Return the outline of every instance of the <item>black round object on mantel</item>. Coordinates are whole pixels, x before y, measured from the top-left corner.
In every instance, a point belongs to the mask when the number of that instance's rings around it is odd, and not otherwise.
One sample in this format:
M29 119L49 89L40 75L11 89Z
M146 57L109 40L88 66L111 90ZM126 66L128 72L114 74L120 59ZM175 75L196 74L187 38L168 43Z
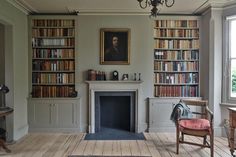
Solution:
M119 75L118 70L117 72L116 70L112 72L112 80L119 80Z

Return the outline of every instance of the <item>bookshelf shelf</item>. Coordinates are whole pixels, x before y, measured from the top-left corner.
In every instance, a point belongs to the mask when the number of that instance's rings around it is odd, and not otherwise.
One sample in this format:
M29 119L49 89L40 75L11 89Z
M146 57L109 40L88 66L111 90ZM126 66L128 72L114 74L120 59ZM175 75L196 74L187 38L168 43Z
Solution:
M170 40L174 39L183 40L191 40L198 39L198 37L154 37L154 39L166 39Z
M155 59L153 60L158 61L171 62L199 62L199 60L198 60L194 59L196 60L192 59L188 59L184 60L183 59L177 60L163 59Z
M75 97L75 33L75 18L60 18L60 19L36 17L31 19L31 28L32 56L32 98L62 98Z
M182 51L187 50L185 51L190 50L200 50L197 48L180 48L182 49L178 48L154 48L154 50L158 51L162 50L175 51Z
M200 28L196 27L154 27L154 29L167 29L176 30L174 29L179 30L192 30L197 29L197 30Z
M66 28L66 29L70 28L74 29L74 26L32 26L32 29L38 29L42 28L51 29Z
M58 84L60 83L55 84L49 83L51 84L47 83L49 84L41 83L32 83L32 85L39 86L61 86L70 85L74 85L74 83L64 83Z
M41 70L36 71L38 70L36 70L31 71L34 73L73 73L76 71L72 70L62 70L53 71Z
M177 83L173 84L167 83L155 83L155 85L168 86L172 86L170 85L177 86L184 86L188 85L189 86L194 85L198 85L198 83Z
M31 58L34 60L74 60L74 58Z
M197 73L200 71L163 71L165 70L162 71L158 70L154 70L155 73Z
M62 49L75 48L74 46L67 46L55 45L51 45L49 46L34 46L31 48L36 49L46 49L50 48L53 49L57 48Z
M58 39L62 38L63 39L70 38L74 38L74 36L54 36L56 37L52 36L37 36L39 37L35 37L33 38L37 38L41 39L39 38L46 39L52 39L50 38L54 39L57 38Z
M154 97L199 97L199 35L199 31L198 20L156 20L155 22L153 40L154 38Z

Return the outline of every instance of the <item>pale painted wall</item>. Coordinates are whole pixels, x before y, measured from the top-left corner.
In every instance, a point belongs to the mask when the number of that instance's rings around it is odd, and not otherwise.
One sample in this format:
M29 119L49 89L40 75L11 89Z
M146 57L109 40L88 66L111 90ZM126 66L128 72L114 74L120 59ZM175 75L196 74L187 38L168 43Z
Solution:
M9 137L16 140L28 133L27 114L27 103L26 99L29 93L28 90L28 40L28 36L27 17L24 13L17 9L6 1L5 0L0 2L0 23L4 25L6 29L5 46L6 69L6 73L5 77L6 83L10 89L10 91L7 95L7 105L14 108L14 114L8 117L8 122L10 130L10 135L13 135L13 137Z
M117 70L119 73L120 79L122 74L126 73L130 75L140 72L143 81L144 81L142 85L143 89L141 109L142 113L141 115L142 129L146 129L147 103L147 97L153 97L153 40L152 38L153 34L153 29L152 20L147 16L134 16L112 15L110 16L106 15L102 16L82 15L78 17L79 26L78 41L78 63L77 67L78 71L77 86L79 96L81 96L81 124L82 131L85 131L88 123L88 95L87 86L85 82L86 76L86 72L88 69L92 69L104 71L110 74L113 70ZM130 65L99 65L100 41L100 28L131 28L131 38L130 51L131 49Z
M219 9L214 10L213 8L212 13L212 25L213 29L211 35L213 37L211 41L211 37L210 39L211 43L214 43L214 45L211 44L212 48L210 48L209 63L210 64L211 64L209 71L210 71L210 75L209 78L210 82L209 86L210 90L209 102L213 107L214 114L218 116L215 116L214 119L215 134L220 136L222 131L221 128L222 126L221 109L220 105L221 101L221 91L222 85L221 87L222 81L222 10L217 10Z
M208 89L209 81L209 67L208 69L209 63L208 65L209 59L209 47L210 29L209 25L210 23L211 14L210 10L207 10L201 17L201 32L200 36L201 38L200 42L201 46L200 61L200 71L201 69L200 78L200 91L201 95L200 96L204 98L202 99L208 99L209 95L209 87Z
M4 30L4 25L0 24L0 85L3 84L5 84L5 60L4 45L4 39L5 35ZM2 92L0 92L0 106L3 106L3 103L1 103L5 100ZM0 123L0 127L5 129L4 120L3 121L1 117Z
M222 10L218 10L213 8L209 8L202 16L202 33L201 44L202 48L201 65L201 92L204 98L209 100L209 106L216 116L214 116L214 121L215 133L216 135L220 135L222 134L221 117L221 110L220 106L221 100L221 92L222 70Z
M5 82L5 62L4 47L4 25L0 24L0 84L4 84ZM0 104L2 101L2 97L0 94Z
M5 59L4 50L4 25L0 24L0 84L1 84L5 82L5 61L4 57ZM0 98L0 103L1 101L1 96Z

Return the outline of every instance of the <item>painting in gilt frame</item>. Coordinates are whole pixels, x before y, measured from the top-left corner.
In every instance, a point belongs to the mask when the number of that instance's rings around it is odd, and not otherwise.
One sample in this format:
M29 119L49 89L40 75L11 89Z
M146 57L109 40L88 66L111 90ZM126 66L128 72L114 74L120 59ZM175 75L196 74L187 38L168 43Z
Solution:
M100 64L111 65L129 65L130 63L130 29L126 28L102 28L100 31Z

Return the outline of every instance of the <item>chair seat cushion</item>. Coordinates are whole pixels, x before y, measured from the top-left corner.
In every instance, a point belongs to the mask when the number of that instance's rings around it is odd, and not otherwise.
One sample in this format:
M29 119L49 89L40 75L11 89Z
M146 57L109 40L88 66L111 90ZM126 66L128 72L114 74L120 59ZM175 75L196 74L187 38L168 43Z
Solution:
M199 130L209 130L210 128L210 124L209 120L205 119L183 119L179 121L179 122L180 129L184 129Z

